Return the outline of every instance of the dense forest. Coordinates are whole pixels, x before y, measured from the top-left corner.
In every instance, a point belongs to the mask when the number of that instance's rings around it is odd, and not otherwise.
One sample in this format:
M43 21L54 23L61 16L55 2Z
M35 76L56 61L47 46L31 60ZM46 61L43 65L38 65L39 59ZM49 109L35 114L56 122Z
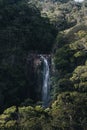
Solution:
M77 2L73 0L0 0L0 63L0 130L87 130L87 1L85 0L82 2ZM41 58L41 55L46 57L49 62L50 74L50 99L47 107L43 107L42 96L43 67L44 64Z

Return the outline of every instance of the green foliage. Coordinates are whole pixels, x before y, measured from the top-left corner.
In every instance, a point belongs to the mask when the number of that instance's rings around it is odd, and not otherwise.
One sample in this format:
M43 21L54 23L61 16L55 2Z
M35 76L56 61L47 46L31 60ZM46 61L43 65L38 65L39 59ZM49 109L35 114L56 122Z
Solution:
M21 112L20 126L22 128L24 128L24 130L26 129L31 130L31 129L34 130L41 130L41 129L45 130L49 124L49 119L48 121L49 116L47 119L46 114L48 116L47 112L45 111L44 110L41 106L37 106L34 108L33 108L29 106L30 107L27 107L19 108L19 115ZM50 127L49 125L48 129Z
M55 30L49 23L48 19L42 18L41 18L39 10L34 6L34 8L31 4L27 5L29 4L25 1L23 2L24 1L17 2L11 3L9 2L7 6L4 5L7 4L3 2L3 5L0 12L1 12L1 16L2 18L0 22L1 30L1 41L3 42L3 46L5 45L10 47L11 50L13 47L20 48L24 50L36 50L40 51L40 49L41 49L42 46L43 50L41 50L42 51L50 51L50 48L52 45L51 43L54 39L54 37L52 33L50 32ZM44 42L47 46L50 46L45 48L46 47L43 46ZM5 36L5 39L3 39L3 36ZM49 50L45 50L48 48Z
M32 98L32 100L37 101L35 92L35 87L37 87L36 79L34 75L32 64L33 63L29 63L29 54L31 51L37 53L48 53L50 52L53 45L54 40L56 36L56 29L49 22L48 18L42 18L39 9L34 5L30 4L29 5L27 0L1 0L0 3L0 52L0 88L1 98L0 105L2 106L1 111L9 106L14 105L18 105L25 101L24 100L28 98ZM32 83L33 79L35 81Z
M74 70L73 75L71 78L72 83L73 81L74 87L75 89L81 92L87 92L87 66L85 65L83 66L79 66Z
M4 130L5 128L9 130L12 129L14 130L16 127L17 120L17 116L18 116L16 112L16 108L17 107L13 106L9 108L4 111L2 115L0 115L0 129L3 129Z
M67 92L65 93L63 93L59 95L57 100L53 103L52 108L52 114L54 118L53 126L58 128L58 127L65 130L66 129L81 129L85 128L86 124L86 121L87 119L85 114L86 112L87 103L86 105L87 100L87 96L85 93L84 95L80 93L75 92L71 93ZM82 107L81 105L82 103Z
M84 22L86 22L86 14L87 10L86 8L87 2L85 1L83 5L83 3L75 2L74 0L70 1L72 0L49 0L51 1L47 0L46 1L44 0L29 0L29 3L33 3L32 4L37 6L41 11L41 13L43 17L47 17L49 18L51 23L54 24L54 25L59 31L72 27L77 24Z
M87 91L86 87L87 85L86 81L87 77L86 70L87 72L86 67L87 65L84 65L86 61L87 54L86 52L87 44L86 46L87 38L87 30L86 26L83 26L83 29L82 29L79 24L79 27L75 27L67 33L67 31L66 30L64 35L64 33L62 33L57 36L56 45L55 47L57 47L56 51L53 53L55 53L54 57L54 61L56 69L56 73L54 77L55 81L55 83L53 83L55 87L53 88L55 89L54 92L57 93L67 91L76 91L85 92ZM72 38L73 36L73 40Z
M74 3L74 1L66 0L39 1L35 0L30 1L24 0L1 0L0 3L0 56L0 104L1 108L0 110L2 113L0 116L0 130L87 130L87 114L86 110L87 106L87 26L86 24L79 24L81 21L86 21L86 18L84 14L82 4L80 3ZM50 108L46 108L46 109L41 106L39 101L35 107L35 103L39 98L37 100L37 75L34 71L33 60L29 60L34 58L34 56L30 54L31 52L36 53L50 53L52 49L53 55L53 59L55 66L55 70L53 74L52 80L51 95L52 95L51 99L53 98ZM56 40L55 39L57 33L56 29L63 32L58 33ZM71 27L78 23L78 26ZM63 30L67 28L69 30ZM10 105L12 107L8 108ZM84 11L86 11L85 7ZM56 28L55 30L54 25ZM12 105L17 105L13 106Z
M19 107L17 113L18 117L17 119L13 119L12 116L5 115L5 113L4 112L1 116L0 114L0 128L4 128L2 129L5 130L5 128L9 130L13 129L13 130L17 129L24 130L57 130L76 129L82 129L82 130L86 128L87 126L86 122L87 120L86 114L87 100L87 94L84 94L76 92L66 92L59 94L56 100L52 103L52 107L50 108L44 109L40 106L36 106L35 108L30 106L26 107ZM10 107L9 110L10 115L15 114L14 107ZM5 110L8 111L8 110L9 109Z
M53 84L52 92L53 90L52 96L54 97L54 101L56 99L52 105L52 112L53 120L52 124L54 129L69 130L71 129L76 130L84 130L87 126L86 121L87 123L86 111L87 103L86 105L87 95L87 66L86 62L87 58L87 44L86 46L87 40L87 26L85 25L78 25L80 26L75 26L75 27L69 30L65 30L63 33L59 33L59 34L57 37L56 44L54 50L54 57L55 69L55 73L52 79L53 79ZM57 99L55 98L58 97Z
M4 114L8 114L12 113L16 111L16 107L14 106L12 107L11 107L7 109L3 112Z

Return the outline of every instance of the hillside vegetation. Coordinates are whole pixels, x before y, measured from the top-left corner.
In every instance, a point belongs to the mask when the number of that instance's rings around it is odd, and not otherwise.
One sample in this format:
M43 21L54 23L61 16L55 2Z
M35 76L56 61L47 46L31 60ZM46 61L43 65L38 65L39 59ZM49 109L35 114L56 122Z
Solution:
M18 0L13 1L11 0L0 0L0 46L1 44L0 53L0 113L0 130L87 130L87 15L87 1L84 0L84 3L80 3L69 0L28 0L30 1ZM42 108L41 103L37 99L37 92L35 91L37 87L35 74L32 68L32 64L27 63L27 59L31 52L36 53L52 54L52 60L54 64L54 70L51 76L51 90L50 94L51 98L50 104L48 108Z
M57 32L53 25L50 24L48 18L42 18L38 9L30 4L28 5L27 1L21 0L14 1L10 0L1 0L0 3L0 52L0 103L1 107L0 111L14 104L14 105L18 105L28 98L31 98L35 100L35 89L36 85L34 73L32 69L32 65L33 64L28 61L31 60L30 52L45 53L50 53L52 49L53 43L55 39Z

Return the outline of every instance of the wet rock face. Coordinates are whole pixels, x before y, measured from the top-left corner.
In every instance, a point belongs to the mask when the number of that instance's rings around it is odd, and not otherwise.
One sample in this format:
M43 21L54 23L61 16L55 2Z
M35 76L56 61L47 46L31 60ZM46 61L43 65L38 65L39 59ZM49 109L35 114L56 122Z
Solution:
M42 91L43 77L43 60L41 59L41 55L42 55L48 59L50 67L51 65L51 56L50 55L42 54L36 54L32 53L28 55L27 60L27 64L26 71L27 77L30 81L31 83L32 81L32 89L30 90L31 92L29 93L31 93L30 97L34 99L36 101L41 101L42 99Z

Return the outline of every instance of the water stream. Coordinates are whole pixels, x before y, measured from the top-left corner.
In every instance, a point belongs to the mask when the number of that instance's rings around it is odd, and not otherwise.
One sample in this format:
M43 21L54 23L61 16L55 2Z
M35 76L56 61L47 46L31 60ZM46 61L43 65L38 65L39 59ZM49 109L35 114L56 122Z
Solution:
M47 107L49 103L50 93L49 95L50 87L50 72L48 60L44 57L42 55L41 58L43 61L43 79L42 92L42 98L43 106L46 107Z

